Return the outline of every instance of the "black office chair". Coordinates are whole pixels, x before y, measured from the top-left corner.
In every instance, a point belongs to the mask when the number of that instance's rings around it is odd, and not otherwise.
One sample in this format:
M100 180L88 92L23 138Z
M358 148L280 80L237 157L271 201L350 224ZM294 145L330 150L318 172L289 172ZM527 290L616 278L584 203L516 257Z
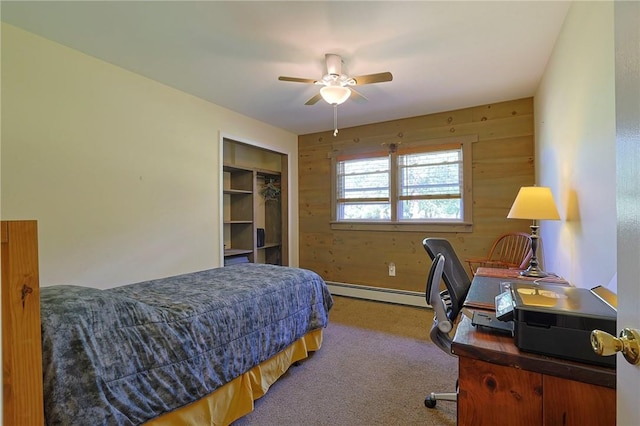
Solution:
M427 238L423 240L423 246L433 261L427 281L425 295L427 302L434 309L434 321L430 333L430 337L433 343L445 352L453 356L451 350L452 337L451 332L455 321L461 309L469 289L471 282L463 266L449 242L445 239ZM456 385L456 392L442 393L431 392L425 399L424 403L427 408L435 408L437 400L457 401L457 382ZM441 280L445 282L445 290L440 291L440 284Z
M458 315L466 297L471 284L471 280L455 251L448 240L441 238L428 238L423 239L423 246L433 261L439 252L447 259L443 272L443 279L450 294L451 298L452 310L454 315L453 320Z

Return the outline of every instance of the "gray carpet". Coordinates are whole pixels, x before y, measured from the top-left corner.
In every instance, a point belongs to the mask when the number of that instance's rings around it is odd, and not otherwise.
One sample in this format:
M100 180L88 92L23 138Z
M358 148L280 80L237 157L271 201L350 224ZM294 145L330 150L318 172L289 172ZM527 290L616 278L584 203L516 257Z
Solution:
M340 297L335 297L335 304L330 314L330 325L325 329L323 347L298 366L293 367L257 402L253 412L234 423L234 426L257 425L364 425L456 425L456 404L452 402L440 402L434 410L424 407L424 397L431 391L454 391L457 374L457 360L439 349L429 341L428 334L432 319L432 310Z

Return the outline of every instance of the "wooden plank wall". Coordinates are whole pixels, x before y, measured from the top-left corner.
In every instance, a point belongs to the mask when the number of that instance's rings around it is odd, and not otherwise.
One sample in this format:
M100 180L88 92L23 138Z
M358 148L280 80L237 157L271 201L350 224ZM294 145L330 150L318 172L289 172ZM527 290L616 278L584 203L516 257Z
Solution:
M534 184L534 137L533 98L516 100L446 112L343 129L334 138L331 131L299 136L299 200L300 266L318 272L325 280L339 282L413 291L424 291L426 278L431 262L420 243L427 235L449 239L461 259L485 255L498 234L511 230L529 232L530 222L505 218L520 187ZM477 135L479 141L473 144L473 233L450 233L391 231L387 232L342 230L332 230L330 226L331 210L331 161L328 154L335 150L349 149L358 146L379 146L383 143L394 143L450 137L456 135ZM392 261L396 266L396 277L388 277L388 265Z

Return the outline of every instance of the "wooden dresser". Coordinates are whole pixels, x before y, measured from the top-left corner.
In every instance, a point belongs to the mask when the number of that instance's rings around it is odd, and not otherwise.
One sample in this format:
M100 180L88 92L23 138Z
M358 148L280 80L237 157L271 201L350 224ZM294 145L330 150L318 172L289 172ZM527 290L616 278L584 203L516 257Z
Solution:
M3 425L40 425L44 423L40 304L37 227L37 221L1 221L2 310L3 399Z
M467 301L459 319L452 347L459 360L459 370L457 420L459 425L576 425L616 426L616 369L597 366L529 353L519 350L510 336L478 330L472 324L471 316L474 310L489 312L490 304L484 302L493 301L502 279L510 277L483 272L474 277ZM558 279L550 278L546 280L557 282Z
M462 315L452 347L459 360L459 388L457 412L459 425L550 425L616 425L616 373L614 369L563 360L519 351L513 343L513 338L479 331L471 325L471 318Z

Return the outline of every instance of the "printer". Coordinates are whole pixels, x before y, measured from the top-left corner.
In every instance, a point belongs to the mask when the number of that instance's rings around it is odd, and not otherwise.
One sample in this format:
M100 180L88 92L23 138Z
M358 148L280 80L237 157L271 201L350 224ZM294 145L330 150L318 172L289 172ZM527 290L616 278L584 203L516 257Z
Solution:
M598 329L616 336L616 309L591 290L549 283L519 283L512 283L510 290L496 296L496 317L504 321L513 320L515 345L521 350L591 364L615 368L615 357L603 357L596 355L591 346L590 335L592 330Z

